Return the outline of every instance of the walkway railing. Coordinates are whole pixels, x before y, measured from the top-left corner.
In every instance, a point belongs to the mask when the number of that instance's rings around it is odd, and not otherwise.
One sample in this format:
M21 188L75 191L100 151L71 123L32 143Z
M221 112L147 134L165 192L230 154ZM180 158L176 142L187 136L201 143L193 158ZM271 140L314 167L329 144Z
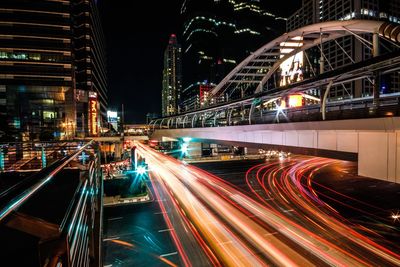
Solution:
M101 266L102 206L102 195L103 187L99 151L96 143L90 141L86 143L64 143L52 148L58 148L57 153L65 151L68 146L67 155L55 161L38 171L34 171L33 175L26 177L6 190L0 191L0 232L8 233L2 239L3 245L11 246L23 243L25 239L24 235L35 236L39 241L32 246L32 251L38 251L38 266ZM4 259L14 260L17 266L22 259L16 256L24 257L24 250L19 251L15 248L16 252L13 256L13 249L0 251L0 256ZM6 175L10 175L14 172L8 171L0 173L0 179ZM29 266L35 266L35 258ZM73 153L71 147L75 147ZM19 232L13 236L15 231ZM9 243L7 238L11 239Z
M242 105L228 107L222 111L218 110L213 110L209 112L203 112L190 117L181 118L179 117L168 119L159 120L150 125L152 130L161 129L195 128L214 127L242 125L284 123L295 122L322 121L323 117L321 111L321 107L319 104L307 105L301 107L268 109L261 104L254 105L250 102ZM325 120L359 119L366 118L387 117L400 116L400 94L396 93L388 95L382 95L380 99L378 108L375 107L373 98L369 97L357 99L351 99L340 101L328 102L326 106L326 115Z

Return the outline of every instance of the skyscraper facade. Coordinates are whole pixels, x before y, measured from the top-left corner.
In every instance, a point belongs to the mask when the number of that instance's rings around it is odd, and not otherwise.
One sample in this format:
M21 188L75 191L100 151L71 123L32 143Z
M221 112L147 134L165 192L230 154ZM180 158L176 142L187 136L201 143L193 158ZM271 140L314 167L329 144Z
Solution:
M181 13L184 23L182 38L183 47L184 85L182 93L182 110L189 110L196 109L208 104L207 101L221 101L225 99L210 100L207 93L219 82L239 63L253 51L282 33L285 27L285 19L263 9L260 0L185 0L181 8Z
M287 19L287 32L310 24L334 20L347 20L356 19L379 20L384 20L396 23L400 23L400 1L396 0L326 0L322 1L318 0L303 0L302 7ZM327 71L365 60L372 57L372 51L361 43L358 39L353 36L348 36L343 38L323 44L322 49L327 61L324 65L324 71ZM335 99L355 98L369 96L373 95L373 85L370 80L360 80L336 86L331 89L330 98ZM383 93L390 92L399 91L399 82L398 75L391 75L383 80L381 89ZM320 56L317 50L308 55L312 61L318 61ZM372 42L372 36L362 36Z
M106 56L105 47L105 37L103 32L98 9L96 4L97 0L84 1L80 0L74 0L72 12L73 35L74 69L75 95L79 96L84 95L83 101L76 101L76 120L77 134L87 134L93 136L98 135L103 124L106 120L108 103L107 88Z
M89 134L89 126L95 121L89 122L89 91L92 96L96 95L96 101L104 111L107 104L104 57L102 37L95 2L74 0L70 1L47 1L1 0L0 5L0 14L2 21L0 28L0 118L1 129L20 140L31 140L41 137L45 139L58 138L71 138L80 132ZM100 119L100 107L96 112L92 111L92 115ZM85 120L77 124L77 116ZM82 112L77 115L78 107ZM96 118L96 128L98 123Z
M182 84L182 74L181 51L181 46L178 44L176 35L172 34L169 39L169 42L165 50L164 55L164 62L162 92L162 116L168 116L176 114L180 112L180 107Z

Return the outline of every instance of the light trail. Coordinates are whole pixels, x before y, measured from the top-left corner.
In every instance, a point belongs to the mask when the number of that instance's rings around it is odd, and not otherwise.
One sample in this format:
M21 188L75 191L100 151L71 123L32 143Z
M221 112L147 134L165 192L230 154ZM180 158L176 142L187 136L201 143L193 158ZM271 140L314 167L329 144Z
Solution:
M313 233L317 233L329 247L334 248L348 256L357 259L361 265L368 265L372 266L393 264L400 265L400 256L359 233L347 225L348 222L343 218L333 209L319 199L317 194L311 186L311 180L314 174L320 169L339 162L335 160L318 158L313 158L306 160L292 160L280 165L277 164L268 166L263 164L254 167L247 172L246 179L249 181L258 181L258 186L248 182L249 186L253 187L252 193L266 206L283 215L282 207L286 208L290 207L295 209L295 213L291 215L287 215L290 220L305 227L309 231ZM273 202L267 202L253 188L259 186L265 190L269 189L268 193L274 198ZM339 248L336 244L341 244ZM290 200L288 205L287 199Z
M211 259L214 255L225 266L263 266L268 265L291 266L373 266L389 264L400 265L400 256L367 238L346 225L335 212L318 199L317 194L311 187L313 170L332 164L332 160L316 158L309 160L294 160L282 163L267 163L255 166L248 171L245 178L252 193L250 196L243 193L237 188L218 177L193 166L184 164L166 155L157 152L142 144L137 143L138 153L144 157L153 171L154 177L175 199L175 207L192 227L188 227L204 250L209 250L207 254ZM214 260L214 265L219 264Z

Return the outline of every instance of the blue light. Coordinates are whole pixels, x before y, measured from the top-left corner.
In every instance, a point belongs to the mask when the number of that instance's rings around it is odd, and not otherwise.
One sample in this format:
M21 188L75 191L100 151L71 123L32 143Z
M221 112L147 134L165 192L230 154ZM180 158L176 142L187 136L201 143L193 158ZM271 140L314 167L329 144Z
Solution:
M181 147L181 151L184 155L185 154L188 152L188 144L187 143L183 143Z
M138 173L136 174L143 175L147 172L147 171L145 167L143 166L138 166L136 172Z
M191 137L184 137L183 140L185 143L189 143L192 139Z
M0 171L4 171L5 169L4 158L4 154L2 149L0 146Z

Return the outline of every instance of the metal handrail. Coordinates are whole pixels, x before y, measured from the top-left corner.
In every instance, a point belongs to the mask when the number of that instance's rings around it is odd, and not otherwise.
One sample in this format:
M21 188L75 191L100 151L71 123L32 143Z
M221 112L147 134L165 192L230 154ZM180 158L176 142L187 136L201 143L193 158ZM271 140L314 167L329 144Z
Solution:
M53 169L42 178L27 189L26 189L21 193L14 197L4 205L0 207L0 222L5 218L13 211L19 207L39 190L54 178L54 176L60 172L63 168L73 160L85 149L93 143L93 139L84 145L74 153L68 156L51 166ZM46 173L46 168L42 171Z

